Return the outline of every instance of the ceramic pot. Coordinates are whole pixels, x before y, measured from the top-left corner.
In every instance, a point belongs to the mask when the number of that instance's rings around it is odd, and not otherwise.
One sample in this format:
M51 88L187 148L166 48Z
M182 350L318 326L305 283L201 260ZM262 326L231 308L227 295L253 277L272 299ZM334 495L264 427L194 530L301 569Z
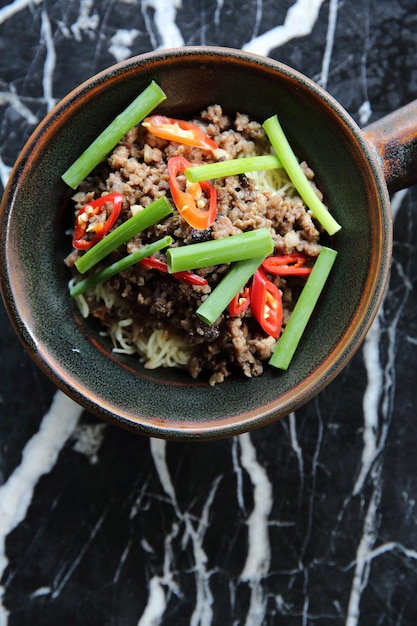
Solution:
M37 128L25 146L13 170L1 204L1 291L11 320L28 353L57 386L92 413L134 432L173 439L207 439L233 435L270 423L306 403L336 377L360 346L381 303L389 272L391 258L392 226L389 192L415 181L416 130L412 120L416 103L362 132L342 107L313 81L274 60L232 49L191 47L150 53L124 61L96 75L66 96ZM339 253L328 284L288 371L280 372L268 367L263 375L254 379L233 378L213 388L203 381L194 381L182 370L145 370L136 358L112 354L109 341L91 321L82 319L68 292L68 274L63 262L71 244L64 231L69 224L68 191L60 176L108 123L154 79L168 96L160 111L174 117L187 117L216 102L227 112L244 112L261 122L276 112L297 154L313 167L326 200L343 229L329 242Z

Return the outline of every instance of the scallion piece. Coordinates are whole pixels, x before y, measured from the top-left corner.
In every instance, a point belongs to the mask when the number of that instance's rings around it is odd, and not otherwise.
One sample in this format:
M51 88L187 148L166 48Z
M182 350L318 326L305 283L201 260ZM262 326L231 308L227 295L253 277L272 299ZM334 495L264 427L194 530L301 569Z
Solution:
M262 256L236 262L231 267L226 274L207 298L199 307L196 312L197 316L208 324L213 324L226 308L237 293L242 289L264 260L266 256Z
M65 172L62 176L63 181L75 190L83 179L98 165L101 160L105 158L127 132L141 121L159 104L166 99L166 95L160 87L153 80L148 87L142 92L137 97L125 110L118 115Z
M201 165L195 166L185 169L184 174L189 182L197 182L241 174L253 171L258 171L283 168L277 156L269 154L250 157L239 158Z
M310 318L321 293L327 280L337 255L336 251L327 247L323 247L303 288L287 324L281 336L278 341L274 352L270 359L269 363L273 366L283 370L287 369L298 346L300 340Z
M126 256L107 267L89 276L74 284L70 290L70 295L76 297L92 289L99 284L107 280L113 276L129 268L143 259L172 244L172 239L169 235L165 237L157 241L147 245L135 252Z
M166 254L168 267L170 273L189 270L215 265L225 264L243 260L262 256L266 256L272 253L274 245L270 232L267 228L261 228L256 230L250 231L220 239L207 241L169 249Z
M262 125L276 153L293 184L307 206L329 235L333 235L341 229L340 225L335 219L318 197L304 173L287 139L276 114L266 120Z
M91 248L82 256L76 261L75 265L78 271L83 274L121 245L129 240L139 233L168 215L172 213L173 209L170 203L166 197L162 197L153 202L117 227Z

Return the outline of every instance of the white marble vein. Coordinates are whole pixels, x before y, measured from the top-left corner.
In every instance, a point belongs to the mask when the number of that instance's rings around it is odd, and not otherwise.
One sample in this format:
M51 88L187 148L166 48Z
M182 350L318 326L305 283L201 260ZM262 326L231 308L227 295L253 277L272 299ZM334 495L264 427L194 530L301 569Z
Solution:
M247 521L248 529L248 552L243 570L241 574L241 579L248 582L250 587L250 604L246 620L246 626L262 626L265 615L266 605L266 598L262 588L262 580L268 573L271 555L271 549L269 537L269 516L271 511L273 499L272 492L272 486L265 469L261 466L256 457L256 449L251 439L250 434L246 433L239 437L242 467L247 471L253 488L253 495L254 505Z
M216 7L214 15L214 22L217 27L219 27L221 22L221 14L224 4L224 0L216 0Z
M185 518L187 529L191 539L195 564L194 570L196 589L196 598L195 607L190 620L190 626L210 626L212 622L214 598L210 586L211 571L207 567L208 558L204 546L204 540L205 534L209 526L209 516L217 489L221 480L221 476L218 476L213 482L212 486L208 494L199 520L193 523L191 516L187 515Z
M5 541L7 536L25 517L33 496L34 490L41 476L51 471L63 446L71 435L77 423L82 412L81 408L61 392L58 391L48 412L43 418L39 430L26 445L23 451L21 462L16 468L5 483L0 488L0 579L6 568L8 562L5 552ZM0 626L6 626L8 613L4 607L0 604ZM0 598L2 598L4 589L0 589Z
M162 623L163 616L166 608L166 595L163 586L163 582L160 577L155 575L151 579L149 582L149 596L147 605L138 623L138 626L157 626Z
M380 362L380 342L382 330L380 320L380 315L378 315L369 331L364 343L363 351L364 359L367 375L367 386L364 394L363 403L364 426L363 431L363 443L362 456L360 470L355 482L352 492L354 496L358 495L362 490L366 479L380 450L378 441L380 430L380 403L383 390L383 373Z
M80 3L79 13L76 21L71 25L70 30L76 41L82 42L83 33L90 33L96 31L99 25L100 19L98 13L91 13L94 6L93 0L81 0Z
M44 10L42 11L41 30L41 34L45 47L46 55L43 70L43 80L42 80L44 96L48 111L51 110L56 103L56 100L53 96L53 77L56 61L56 55L52 32L48 13Z
M367 585L369 579L370 569L370 558L377 536L378 514L378 509L381 493L380 485L378 483L374 489L368 505L364 522L362 535L356 553L356 564L350 593L345 626L357 626L360 615L360 602L363 592Z
M363 24L364 40L361 61L361 83L364 101L359 110L360 123L363 125L367 123L372 112L371 104L369 100L368 81L368 74L367 70L368 60L368 53L372 45L370 37L370 26L369 3L366 3L365 6Z
M240 508L242 512L246 515L246 507L244 502L243 491L243 476L242 467L239 461L239 437L232 437L232 457L233 469L235 473L236 477L236 482L237 500Z
M3 187L4 188L5 188L10 175L12 169L11 167L6 165L0 156L0 180Z
M0 9L0 25L12 17L17 13L33 5L37 5L41 4L44 0L14 0L14 1L1 8Z
M150 439L151 451L157 473L163 489L174 509L176 514L176 519L173 523L171 532L167 535L164 545L164 577L153 576L153 587L150 591L146 608L139 622L140 626L156 626L162 622L163 614L160 609L160 604L165 602L165 595L164 586L174 589L177 594L182 592L175 583L174 560L174 551L172 547L172 541L182 530L182 540L183 550L190 544L194 562L192 570L194 575L196 596L194 609L190 621L190 626L210 626L213 614L213 597L210 587L210 579L211 573L207 568L207 555L204 548L204 542L205 534L209 524L209 517L217 489L221 480L221 475L215 479L208 493L202 510L198 519L187 511L183 512L180 508L178 503L174 485L170 475L166 457L166 441L157 439Z
M29 124L34 125L38 123L39 121L38 117L26 106L24 102L15 91L13 85L10 86L10 91L0 91L0 105L9 105L13 107L13 108L23 120L26 120Z
M262 17L263 9L263 0L256 0L255 5L255 16L253 29L253 33L251 39L253 40L257 38L260 27Z
M172 541L182 535L182 544L184 551L190 543L194 562L192 569L195 580L196 598L193 612L190 619L190 626L210 626L213 619L213 606L214 600L210 585L211 572L207 568L207 556L204 546L204 539L213 505L215 495L222 477L218 476L213 482L209 491L198 519L187 511L182 511L178 502L173 482L166 459L167 442L157 439L150 439L150 447L156 470L164 492L176 513L171 532L167 534L164 544L164 562L163 575L155 575L151 578L147 603L137 626L158 626L163 623L167 602L167 589L181 596L181 590L176 583L175 558ZM269 516L272 504L272 487L265 470L256 459L256 450L248 433L232 440L232 448L238 444L241 450L240 457L241 469L247 472L253 487L254 507L247 520L248 530L248 551L245 565L240 578L250 584L250 606L246 622L247 626L261 626L265 615L266 597L263 592L262 581L268 572L270 560L269 525Z
M87 540L78 547L78 545L75 554L71 554L69 558L61 562L59 570L52 583L51 594L51 599L54 600L58 598L71 578L73 574L81 562L89 547L93 542L103 523L108 511L108 505L104 511L100 516L94 526L90 530Z
M392 541L383 544L374 549L370 554L370 559L374 559L380 556L390 552L398 552L405 555L408 558L417 561L417 550L411 548L407 548L403 545L397 542Z
M133 542L133 538L129 538L123 551L120 558L117 569L116 570L113 579L113 584L117 584L119 581L121 573L129 555Z
M321 74L317 82L324 88L326 88L329 74L333 50L335 41L335 37L339 0L330 0L329 9L328 29L327 30L325 51L323 56Z
M117 62L124 60L132 55L132 46L135 40L140 33L137 29L133 28L134 29L121 29L117 30L115 34L111 38L110 42L109 51L115 58Z
M179 512L174 486L167 466L166 453L167 441L155 438L150 438L150 447L156 470L160 481L164 491L169 497L177 513Z
M276 26L248 42L243 47L242 49L266 56L268 56L272 50L282 45L295 38L302 37L310 34L318 18L320 9L325 0L297 0L289 9L287 13L283 24Z
M262 587L263 578L268 574L271 551L269 536L269 516L272 505L272 486L266 471L258 462L256 456L256 449L249 434L242 434L232 443L232 447L239 441L241 469L247 472L253 488L254 506L247 520L248 532L248 544L246 561L241 574L242 581L248 582L250 589L250 606L246 622L247 626L261 626L265 615L266 599ZM209 517L216 491L221 480L221 475L214 480L198 520L188 513L180 510L174 486L166 460L166 441L151 438L150 443L155 467L164 491L175 510L178 519L183 528L183 543L184 547L191 541L194 564L193 569L196 587L196 602L189 626L208 626L212 623L213 598L210 586L211 573L207 568L207 557L203 544L205 533L209 523ZM149 594L147 606L139 622L140 626L155 626L161 622L163 615L154 604L158 600L158 606L164 605L163 598L165 598L164 585L175 576L172 570L172 553L165 560L167 566L163 577L153 577L153 586ZM170 547L170 542L165 548L165 558Z
M176 23L176 17L177 11L181 6L181 0L144 0L143 5L145 10L150 8L154 10L154 15L153 20L158 36L158 41L154 43L154 48L167 48L178 47L184 45L184 40L180 30ZM154 38L152 33L152 40Z
M91 464L97 464L99 457L99 452L104 439L105 434L108 427L108 423L102 422L104 423L85 424L79 423L75 428L72 434L71 439L72 448L77 452L84 455L88 459Z
M304 467L303 451L298 441L297 435L296 422L296 416L294 412L293 412L287 417L290 429L290 439L292 448L296 457L299 471L300 482L298 500L300 505L301 501L304 485L304 474L305 476Z

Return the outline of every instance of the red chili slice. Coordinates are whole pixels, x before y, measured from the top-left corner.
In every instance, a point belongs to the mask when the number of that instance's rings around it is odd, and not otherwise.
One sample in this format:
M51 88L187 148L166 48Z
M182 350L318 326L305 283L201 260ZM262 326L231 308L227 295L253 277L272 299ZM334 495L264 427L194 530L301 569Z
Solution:
M93 201L88 203L80 209L76 217L73 238L73 247L80 250L86 250L90 248L105 236L114 224L120 213L123 198L122 194L116 193L112 193L101 197ZM110 214L104 221L90 222L91 218L107 211L107 205L112 204L112 209Z
M236 316L240 314L246 310L250 303L250 287L244 287L244 289L239 291L232 300L229 305L229 313L232 317Z
M207 284L207 280L203 277L190 271L185 271L181 272L178 272L171 274L178 279L192 285L202 286ZM168 267L166 263L156 258L151 256L141 260L140 264L150 269L156 269L165 273L169 273Z
M263 269L258 268L253 277L250 296L251 300L251 307L253 315L265 332L276 339L279 337L282 323L283 312L282 307L282 298L280 290L267 277Z
M271 274L283 276L286 275L294 275L305 276L310 274L313 268L305 265L309 259L306 255L299 253L292 253L285 255L273 256L266 258L262 265L265 270Z

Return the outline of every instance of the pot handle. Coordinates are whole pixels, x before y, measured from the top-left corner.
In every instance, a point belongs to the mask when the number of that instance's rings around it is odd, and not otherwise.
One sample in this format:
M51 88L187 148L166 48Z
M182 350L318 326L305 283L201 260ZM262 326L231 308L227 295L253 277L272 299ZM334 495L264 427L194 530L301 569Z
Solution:
M367 126L363 130L366 139L376 152L378 159L383 170L388 190L394 192L407 187L417 182L417 99L409 104Z

